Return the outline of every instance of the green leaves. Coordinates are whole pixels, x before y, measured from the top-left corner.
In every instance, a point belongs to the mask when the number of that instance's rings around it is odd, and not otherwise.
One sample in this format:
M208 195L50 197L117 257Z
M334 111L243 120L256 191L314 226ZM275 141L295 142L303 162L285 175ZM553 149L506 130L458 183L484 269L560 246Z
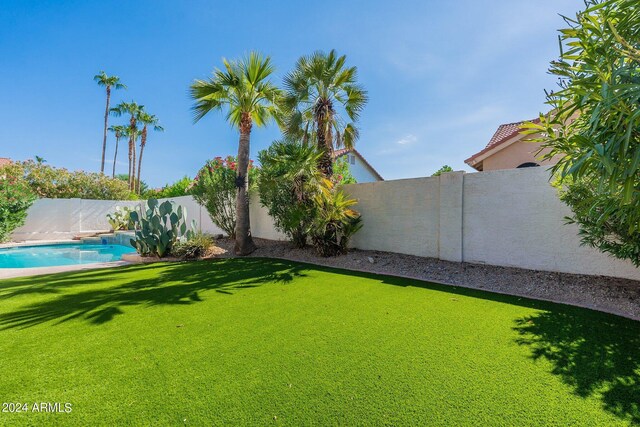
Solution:
M589 1L587 9L577 14L575 19L564 18L570 27L560 31L561 44L564 48L559 59L551 63L550 72L560 78L560 90L548 95L547 101L552 111L547 115L541 115L539 124L527 124L525 132L530 134L548 150L545 159L560 158L553 170L565 187L563 197L574 213L572 220L580 225L582 242L639 264L637 256L640 238L640 120L640 66L637 43L640 32L640 4L635 0L607 0L603 1Z

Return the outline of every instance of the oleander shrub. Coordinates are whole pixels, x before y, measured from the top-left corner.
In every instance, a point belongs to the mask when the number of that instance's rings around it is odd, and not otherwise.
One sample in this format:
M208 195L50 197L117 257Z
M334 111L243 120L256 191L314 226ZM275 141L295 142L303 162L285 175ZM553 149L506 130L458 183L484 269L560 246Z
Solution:
M27 216L27 211L37 197L27 182L22 175L21 169L18 165L12 164L0 168L0 242L7 241L14 230L24 224Z
M237 192L236 179L237 162L235 157L229 156L226 158L218 157L208 161L199 171L194 179L189 191L197 202L206 208L212 221L230 237L235 239L236 209L236 196ZM249 167L249 174L248 178L250 191L254 188L257 176L257 170L251 161Z
M127 183L103 174L80 171L70 171L64 168L58 168L31 160L15 163L16 171L20 170L23 177L35 194L41 198L75 198L105 200L124 200L135 199L137 196L129 190Z

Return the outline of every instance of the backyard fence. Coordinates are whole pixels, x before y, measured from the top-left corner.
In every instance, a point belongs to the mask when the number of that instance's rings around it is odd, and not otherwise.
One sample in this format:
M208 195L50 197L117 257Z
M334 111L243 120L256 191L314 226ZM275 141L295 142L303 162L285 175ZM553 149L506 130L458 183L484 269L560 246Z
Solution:
M465 174L461 172L447 173L437 177L420 178L347 185L344 190L358 200L357 210L362 214L364 227L353 237L352 246L362 249L386 251L450 260L569 273L610 276L640 280L640 269L580 244L576 225L566 225L564 219L571 212L559 199L555 190L548 182L548 172L541 167ZM140 201L100 201L73 199L40 199L30 209L26 224L12 235L15 240L67 239L78 233L108 230L109 226L105 216L119 206L136 206ZM275 229L266 209L261 206L257 196L253 195L251 201L251 225L253 236L281 241L285 237ZM169 199L186 207L190 220L195 219L201 231L218 234L223 232L211 222L206 211L190 196Z

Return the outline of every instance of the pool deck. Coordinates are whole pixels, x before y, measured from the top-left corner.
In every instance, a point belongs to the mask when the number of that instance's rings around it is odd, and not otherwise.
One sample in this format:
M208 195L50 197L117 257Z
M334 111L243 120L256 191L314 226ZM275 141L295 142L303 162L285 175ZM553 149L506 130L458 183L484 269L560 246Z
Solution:
M131 264L130 262L124 261L107 262L84 264L78 264L59 266L38 267L24 268L0 268L0 280L21 277L52 274L65 272L104 268L121 266ZM29 246L38 246L54 244L79 244L79 240L48 240L28 241L17 243L10 243L0 244L0 249L7 248Z

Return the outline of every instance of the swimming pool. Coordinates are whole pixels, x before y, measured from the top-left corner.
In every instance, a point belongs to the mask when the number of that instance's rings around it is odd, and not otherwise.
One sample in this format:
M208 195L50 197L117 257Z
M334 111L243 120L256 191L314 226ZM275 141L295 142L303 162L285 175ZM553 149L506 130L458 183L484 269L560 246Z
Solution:
M121 245L111 244L102 245L94 244L54 244L52 245L30 246L25 246L0 249L0 268L23 268L56 266L99 263L116 261L120 260L123 254L136 252L134 248Z

